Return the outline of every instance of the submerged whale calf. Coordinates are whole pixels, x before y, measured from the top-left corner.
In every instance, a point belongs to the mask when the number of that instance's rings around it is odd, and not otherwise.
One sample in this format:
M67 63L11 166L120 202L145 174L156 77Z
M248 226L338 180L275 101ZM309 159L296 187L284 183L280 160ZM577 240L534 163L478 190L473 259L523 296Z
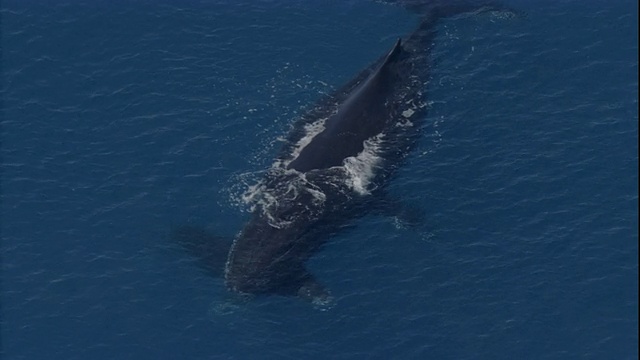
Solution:
M330 293L305 267L305 262L327 241L329 236L357 216L361 216L383 197L384 188L389 178L414 146L420 134L421 123L426 115L425 89L429 74L429 54L436 32L436 24L439 19L467 12L504 11L503 7L494 2L482 1L454 1L399 0L393 1L421 15L420 23L416 30L404 39L398 39L388 52L335 93L323 100L296 122L274 164L249 194L254 205L250 219L231 244L224 269L225 284L231 291L242 294L275 294L300 297L323 306L331 301Z

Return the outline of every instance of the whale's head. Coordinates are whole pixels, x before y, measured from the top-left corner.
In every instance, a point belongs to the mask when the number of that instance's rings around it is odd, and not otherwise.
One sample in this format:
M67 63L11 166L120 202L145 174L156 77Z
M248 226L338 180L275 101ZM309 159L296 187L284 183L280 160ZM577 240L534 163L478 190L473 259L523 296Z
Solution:
M310 235L310 230L313 226L313 222L298 218L290 222L275 224L272 219L261 213L254 215L241 232L237 236L230 250L225 268L225 280L228 288L234 292L250 294L271 293L286 295L296 295L301 287L308 282L310 275L304 267L304 263L314 250L314 242Z

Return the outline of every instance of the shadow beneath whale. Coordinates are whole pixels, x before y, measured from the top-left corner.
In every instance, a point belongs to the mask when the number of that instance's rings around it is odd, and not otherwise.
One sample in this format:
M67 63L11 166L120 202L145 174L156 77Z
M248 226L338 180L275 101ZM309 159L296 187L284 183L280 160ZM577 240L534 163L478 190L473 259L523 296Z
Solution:
M172 243L179 245L197 260L198 266L208 274L214 277L222 278L224 275L224 270L230 248L232 244L232 238L217 236L210 233L204 228L191 225L182 225L171 230L170 239Z

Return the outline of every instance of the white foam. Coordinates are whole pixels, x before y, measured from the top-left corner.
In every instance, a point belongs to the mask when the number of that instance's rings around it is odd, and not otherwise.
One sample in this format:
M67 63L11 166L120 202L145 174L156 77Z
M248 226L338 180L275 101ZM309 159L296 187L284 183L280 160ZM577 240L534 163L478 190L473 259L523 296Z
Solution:
M297 199L303 193L309 193L313 198L313 207L322 206L326 199L326 196L317 185L307 180L306 175L295 170L279 168L280 169L272 169L274 176L288 177L281 182L287 188L272 188L265 185L264 179L259 181L253 185L249 185L246 190L241 196L242 202L250 207L250 211L253 212L259 209L268 220L269 224L275 228L285 228L292 224L294 219L284 219L277 215L279 212L278 210L281 205L286 206Z
M327 118L323 118L309 124L306 124L304 128L306 134L298 141L293 149L291 154L288 159L277 159L272 166L274 168L286 168L288 164L298 157L303 149L312 141L314 137L320 133L325 130L325 125Z
M402 115L406 118L410 118L415 112L416 111L412 109L408 109L404 111L403 110Z
M370 194L370 190L369 186L375 175L375 171L381 160L379 153L384 136L384 132L377 135L364 141L364 149L356 157L349 157L345 159L343 165L348 176L347 181L347 185L353 190L359 194L364 195Z

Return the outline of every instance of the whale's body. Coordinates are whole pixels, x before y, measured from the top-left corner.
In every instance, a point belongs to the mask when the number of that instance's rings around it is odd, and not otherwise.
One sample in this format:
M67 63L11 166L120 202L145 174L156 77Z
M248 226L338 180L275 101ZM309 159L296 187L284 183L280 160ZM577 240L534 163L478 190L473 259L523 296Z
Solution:
M434 39L437 20L460 13L481 9L496 10L495 4L487 8L487 2L415 1L397 1L422 15L417 29L406 38L397 40L389 51L333 95L322 101L296 123L275 163L264 178L253 189L254 209L250 219L231 245L225 267L225 283L230 290L242 294L274 294L299 296L316 303L327 303L330 298L329 293L305 267L305 262L327 241L328 237L355 217L363 215L380 196L390 177L416 143L426 112L425 90L429 75L429 53Z

